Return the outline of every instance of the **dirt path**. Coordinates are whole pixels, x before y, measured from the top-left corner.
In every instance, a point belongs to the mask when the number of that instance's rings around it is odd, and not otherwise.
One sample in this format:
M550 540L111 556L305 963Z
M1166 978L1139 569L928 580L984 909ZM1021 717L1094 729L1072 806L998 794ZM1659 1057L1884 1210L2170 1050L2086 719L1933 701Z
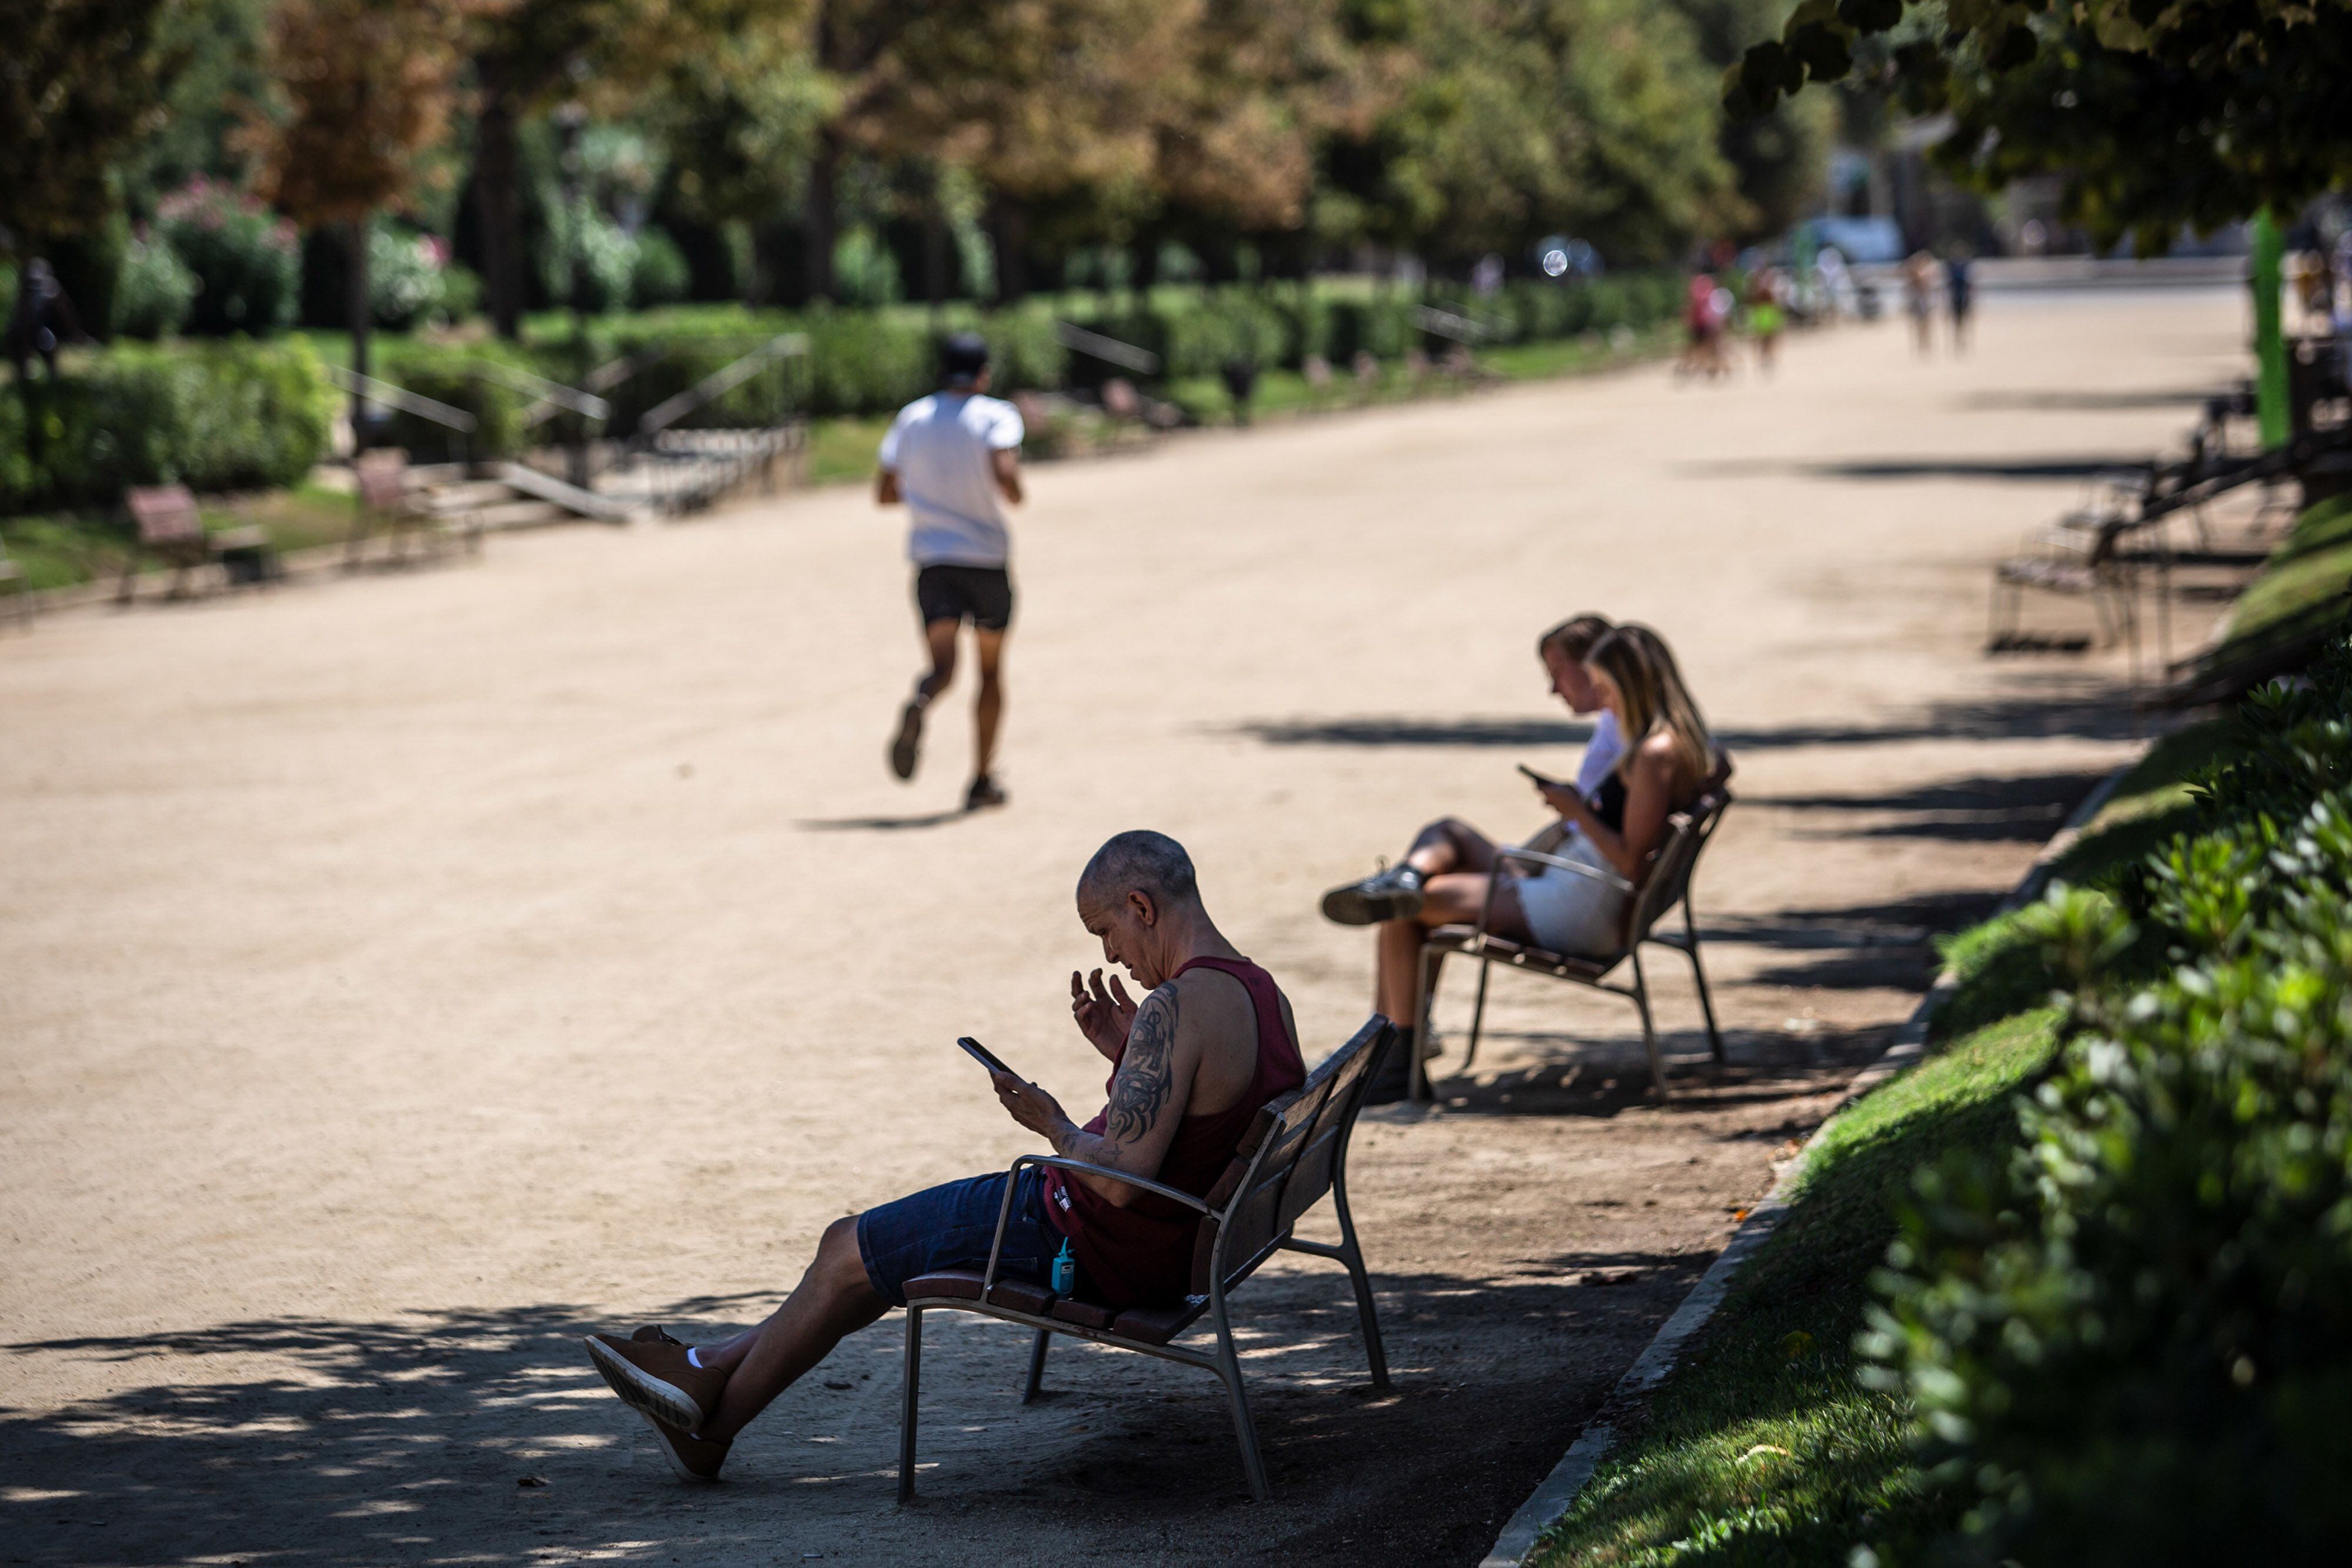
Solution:
M43 1563L1140 1563L1472 1562L1768 1181L1770 1163L1909 1009L1931 963L1925 937L1984 910L2125 741L2085 697L2112 670L1981 659L1986 561L2075 493L2083 468L2146 454L2240 358L2233 292L1992 296L1973 359L1916 364L1891 327L1794 342L1778 382L1678 390L1657 370L1223 436L1040 473L1020 531L1024 609L1011 662L1010 810L957 819L963 725L950 716L913 789L888 781L879 754L914 658L897 524L848 491L795 497L681 528L497 540L481 566L290 590L263 601L59 617L0 645L0 1558ZM1356 1181L1398 1385L1370 1398L1337 1271L1283 1267L1244 1299L1277 1500L1246 1505L1213 1380L1128 1355L1059 1348L1048 1404L1018 1407L1019 1333L950 1321L927 1356L926 1501L893 1508L897 1320L863 1335L751 1429L722 1489L681 1490L571 1343L588 1325L734 1323L765 1308L833 1217L1028 1148L949 1040L972 1031L1076 1105L1098 1080L1065 1013L1066 971L1093 956L1068 899L1076 868L1108 831L1149 823L1188 842L1224 927L1287 986L1315 1055L1367 1011L1369 944L1314 917L1314 898L1444 809L1516 833L1536 821L1513 761L1565 769L1575 735L1545 699L1528 645L1541 625L1588 606L1659 625L1739 758L1741 794L1698 887L1732 1061L1709 1067L1688 989L1670 974L1660 1008L1686 1092L1664 1109L1643 1102L1631 1009L1504 977L1479 1064L1435 1112L1367 1118Z

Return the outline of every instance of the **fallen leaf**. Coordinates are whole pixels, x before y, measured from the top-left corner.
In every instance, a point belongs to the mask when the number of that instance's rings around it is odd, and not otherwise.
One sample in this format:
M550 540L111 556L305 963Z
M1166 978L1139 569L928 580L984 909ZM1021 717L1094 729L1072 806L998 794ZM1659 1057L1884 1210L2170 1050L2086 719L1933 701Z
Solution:
M1794 1457L1790 1450L1774 1445L1759 1444L1741 1455L1736 1462L1743 1464L1761 1454L1769 1453L1790 1458Z

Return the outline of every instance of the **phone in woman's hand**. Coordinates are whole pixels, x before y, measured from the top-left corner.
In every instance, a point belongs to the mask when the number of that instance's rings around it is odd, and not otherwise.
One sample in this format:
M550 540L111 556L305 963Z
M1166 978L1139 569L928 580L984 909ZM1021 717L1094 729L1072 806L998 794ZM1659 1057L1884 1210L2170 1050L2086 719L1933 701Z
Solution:
M1566 781L1548 777L1521 763L1517 765L1518 770L1539 788L1549 789L1570 789L1573 787Z

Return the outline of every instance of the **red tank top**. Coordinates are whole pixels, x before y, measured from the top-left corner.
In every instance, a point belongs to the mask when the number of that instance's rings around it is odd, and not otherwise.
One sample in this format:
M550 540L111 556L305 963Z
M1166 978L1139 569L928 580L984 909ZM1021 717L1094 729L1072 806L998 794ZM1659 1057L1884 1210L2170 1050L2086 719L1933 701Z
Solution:
M1107 1304L1118 1307L1173 1301L1188 1294L1199 1214L1170 1200L1144 1192L1122 1208L1057 1169L1045 1172L1045 1207L1050 1222L1067 1238L1091 1282ZM1250 961L1200 957L1179 968L1178 977L1196 967L1214 968L1241 981L1250 996L1257 1027L1257 1067L1248 1090L1228 1110L1182 1118L1154 1180L1203 1197L1225 1173L1255 1116L1269 1101L1300 1086L1307 1078L1302 1058L1286 1029L1277 989L1268 972ZM1108 1106L1084 1130L1099 1135L1107 1126Z

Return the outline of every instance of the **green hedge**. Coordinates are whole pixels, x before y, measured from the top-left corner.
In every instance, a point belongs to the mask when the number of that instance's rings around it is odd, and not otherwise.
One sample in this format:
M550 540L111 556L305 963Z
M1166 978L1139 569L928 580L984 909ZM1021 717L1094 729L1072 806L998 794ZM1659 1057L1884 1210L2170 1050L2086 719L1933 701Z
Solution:
M267 344L241 341L163 348L121 344L100 354L71 357L68 373L54 386L42 379L0 388L0 512L111 507L127 486L176 482L206 491L284 486L297 482L327 454L332 399L316 357L299 340Z
M1947 1158L1922 1172L1880 1284L1885 1297L1864 1344L1883 1385L1910 1394L1932 1478L1968 1504L1964 1525L1926 1555L1941 1563L2333 1561L2352 1527L2352 1427L2342 1416L2352 1391L2352 652L2347 643L2323 658L2305 687L2274 686L2246 700L2223 758L2200 776L2186 830L2101 888L2059 888L2029 915L2026 930L2066 988L2068 1040L2052 1073L2021 1103L2019 1147Z

